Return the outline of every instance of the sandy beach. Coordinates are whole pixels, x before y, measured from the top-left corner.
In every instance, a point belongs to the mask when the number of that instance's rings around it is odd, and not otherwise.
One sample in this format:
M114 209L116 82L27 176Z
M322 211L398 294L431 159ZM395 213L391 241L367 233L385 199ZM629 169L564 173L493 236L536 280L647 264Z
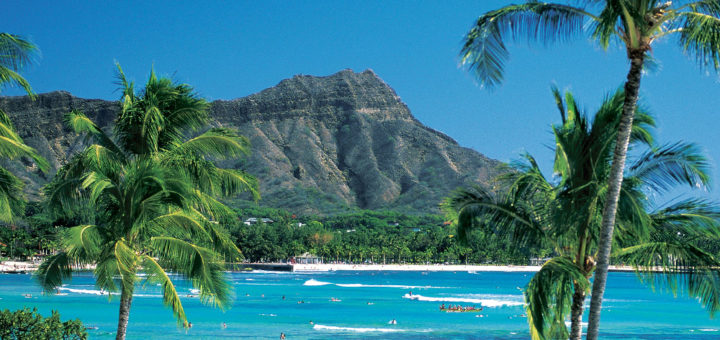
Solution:
M406 264L312 264L293 264L294 271L449 271L454 272L458 271L471 272L535 272L539 270L541 266L524 266L502 265L453 265L431 264L424 265Z

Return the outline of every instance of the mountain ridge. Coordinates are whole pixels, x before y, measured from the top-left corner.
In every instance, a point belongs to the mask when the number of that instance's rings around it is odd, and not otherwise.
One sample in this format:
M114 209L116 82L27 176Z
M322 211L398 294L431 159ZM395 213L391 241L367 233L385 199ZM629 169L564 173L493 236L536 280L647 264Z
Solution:
M437 211L440 200L456 187L479 182L486 185L502 171L502 164L468 148L462 147L452 138L423 124L415 118L394 90L371 70L356 73L348 69L323 77L299 75L280 81L277 85L248 96L229 100L217 100L210 103L211 125L236 128L252 142L252 153L248 159L241 161L226 161L221 165L242 168L259 178L263 204L300 213L329 214L355 208L370 209L398 209L413 213ZM63 125L63 115L73 109L81 110L108 132L119 108L118 102L76 97L63 90L38 95L34 102L27 97L0 97L0 108L9 114L21 136L53 165L53 172L72 156L87 144ZM31 183L29 192L36 191L49 177L38 173L29 162L9 164L11 170Z

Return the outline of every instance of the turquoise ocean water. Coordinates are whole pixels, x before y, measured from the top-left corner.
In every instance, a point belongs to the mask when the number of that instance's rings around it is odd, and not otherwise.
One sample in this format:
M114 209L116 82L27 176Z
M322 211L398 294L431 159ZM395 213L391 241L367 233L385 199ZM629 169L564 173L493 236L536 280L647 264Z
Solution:
M239 338L278 339L282 331L291 339L526 339L529 335L523 308L521 290L534 273L496 272L336 272L291 273L267 272L228 273L236 294L234 304L225 311L202 306L187 282L177 281L187 316L194 326L186 331L178 326L169 310L162 305L158 287L152 286L137 290L132 306L128 334L128 339L235 339ZM602 338L611 339L720 339L720 320L711 318L695 300L666 293L655 293L640 283L633 273L610 273L602 318ZM96 289L90 272L74 276L73 282L62 287L58 296L44 296L30 275L0 274L0 309L17 309L24 306L35 307L47 315L51 309L59 310L63 319L80 318L90 329L91 338L113 339L117 323L118 297L110 300ZM482 313L446 313L438 310L441 303L484 306ZM415 299L408 299L410 290ZM398 324L388 324L394 318Z

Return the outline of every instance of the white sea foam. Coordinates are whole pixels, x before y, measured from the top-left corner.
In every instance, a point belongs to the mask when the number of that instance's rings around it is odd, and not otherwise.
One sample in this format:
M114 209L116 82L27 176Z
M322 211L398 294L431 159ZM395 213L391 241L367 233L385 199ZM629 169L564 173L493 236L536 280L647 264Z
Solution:
M303 285L306 286L314 286L335 285L340 287L349 288L390 288L413 289L446 289L451 287L420 286L404 285L374 285L370 284L350 283L346 284L326 282L320 281L313 279L311 279L306 281Z
M309 279L311 280L308 280L302 285L307 286L321 286L333 284L329 282L324 282L313 279Z
M702 329L699 329L699 331L706 332L718 332L718 329L706 328Z
M421 301L440 302L451 302L472 303L479 304L484 307L523 306L524 302L517 300L515 296L510 295L511 299L505 297L501 295L494 296L490 295L486 297L482 298L458 297L430 297L414 294L413 295L405 294L402 298Z
M78 289L63 287L59 287L58 290L67 291L73 293L83 294L98 295L106 295L109 293L104 291L99 290L87 289Z
M386 333L395 332L405 332L408 330L393 328L362 328L346 327L330 326L315 324L312 329L318 330L341 331L346 331L362 333L371 332L382 332Z
M103 296L110 294L115 295L119 295L119 293L108 293L107 291L90 289L80 289L63 287L59 287L58 290L70 292L70 293L83 294ZM155 294L136 294L138 293L132 295L135 297L160 297L163 295ZM68 295L60 293L56 295Z
M354 283L350 284L335 284L340 287L353 288L363 287L364 288L392 288L413 289L446 289L452 287L445 287L425 286L421 286L399 285L371 285L365 284Z

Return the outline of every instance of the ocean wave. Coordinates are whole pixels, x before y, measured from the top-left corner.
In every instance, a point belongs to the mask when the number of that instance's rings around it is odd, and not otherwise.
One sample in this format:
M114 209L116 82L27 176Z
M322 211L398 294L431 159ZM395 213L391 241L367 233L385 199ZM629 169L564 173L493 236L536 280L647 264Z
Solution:
M414 295L405 294L402 298L420 301L439 302L453 302L472 303L479 304L484 307L492 307L515 306L520 306L524 305L524 302L516 300L514 295L512 299L503 298L503 296L489 296L486 298L453 297L427 297L427 296L412 294Z
M59 287L58 290L67 291L73 293L84 294L97 295L101 296L102 295L106 295L109 293L108 292L100 290L88 289L79 289L63 287Z
M394 328L362 328L348 327L330 326L315 324L312 329L319 330L342 331L346 331L362 333L371 332L382 332L386 333L397 332L407 332L407 330Z
M314 279L310 279L303 283L304 286L320 286L329 285L333 283L320 281Z
M365 288L392 288L413 289L447 289L452 287L445 287L425 286L421 286L399 285L377 285L365 284L353 283L351 284L335 284L336 286L350 288L356 288L360 287Z
M413 289L446 289L451 287L420 286L404 285L376 285L370 284L350 283L344 284L319 281L314 279L311 279L306 281L303 285L306 286L314 286L335 285L340 287L349 288L390 288Z
M87 289L80 289L63 287L59 287L58 290L70 292L70 293L83 294L105 296L109 294L114 295L120 295L114 292L109 293L103 290ZM136 293L132 295L135 297L162 297L162 295L156 294L138 294ZM59 295L68 295L66 294L56 294Z

